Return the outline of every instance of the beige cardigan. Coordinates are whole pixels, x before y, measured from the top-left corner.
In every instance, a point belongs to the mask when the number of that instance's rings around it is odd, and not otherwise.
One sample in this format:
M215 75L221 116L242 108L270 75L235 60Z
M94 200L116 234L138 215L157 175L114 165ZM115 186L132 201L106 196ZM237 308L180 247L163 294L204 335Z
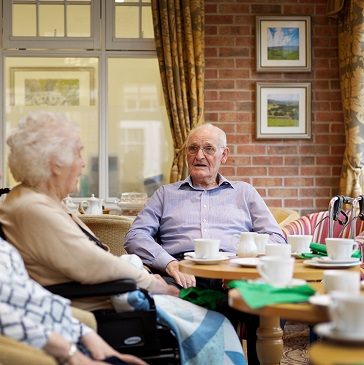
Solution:
M0 217L7 240L15 246L22 256L30 276L44 286L72 281L76 281L86 284L91 284L124 278L134 279L139 287L152 291L155 285L155 279L152 275L144 273L126 262L96 246L82 231L75 221L85 229L92 233L86 225L76 216L71 217L67 209L62 203L58 203L46 195L20 184L11 190L4 202L0 207ZM110 307L109 299L93 298L93 301L74 301L72 305L85 309L91 310Z

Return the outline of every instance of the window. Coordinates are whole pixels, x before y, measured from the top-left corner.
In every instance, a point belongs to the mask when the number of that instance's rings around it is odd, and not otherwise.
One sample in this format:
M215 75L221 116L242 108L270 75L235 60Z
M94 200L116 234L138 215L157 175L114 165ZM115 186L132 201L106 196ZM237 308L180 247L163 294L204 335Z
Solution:
M25 36L17 25L25 8L20 12L14 11L9 7L4 7L4 19L10 13L13 17L9 23L14 24L15 35L9 36L4 42L17 41L21 37L27 50L11 50L1 49L4 61L3 70L2 90L5 90L3 119L5 135L17 124L19 120L31 111L41 109L63 112L81 125L81 137L85 145L83 155L87 165L73 196L80 200L93 194L105 200L107 204L111 204L124 192L132 191L152 193L160 184L169 182L169 171L172 164L173 146L164 101L158 64L155 51L150 49L150 44L143 50L144 42L139 43L138 50L128 52L103 49L103 45L98 49L78 49L62 48L65 43L95 34L95 29L103 29L91 19L91 31L86 33L89 26L88 15L77 22L74 14L80 14L71 5L83 6L91 11L95 1L57 1L29 0L27 1L12 1L12 5L29 5L34 8L35 15L27 26L29 35L31 27L35 27L35 33L30 36ZM135 30L125 36L124 40L130 43L139 38L149 21L149 33L152 20L142 20L145 15L143 8L150 8L150 1L135 1L123 2L128 7L138 9L139 18L137 38L130 38ZM57 23L56 34L50 34L50 29L42 19L47 18L47 14L54 19L53 24ZM3 182L10 187L16 183L7 169L3 168L5 174ZM123 25L115 24L116 35L123 34ZM6 166L6 151L0 151L0 161ZM104 8L98 14L107 14L105 2L101 2ZM110 19L106 18L99 22L107 25ZM64 22L58 21L54 20L59 16L63 17ZM114 11L117 3L111 0L106 3L115 5ZM116 24L123 21L116 15ZM50 38L53 45L52 49L48 48ZM35 40L38 49L32 49ZM151 37L149 41L154 45L154 41ZM5 136L2 142L5 147Z

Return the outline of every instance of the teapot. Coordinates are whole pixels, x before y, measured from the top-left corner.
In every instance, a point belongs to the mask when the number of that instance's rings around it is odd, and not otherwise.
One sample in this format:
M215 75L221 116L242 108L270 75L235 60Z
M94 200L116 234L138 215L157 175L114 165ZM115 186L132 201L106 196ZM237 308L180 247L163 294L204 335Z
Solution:
M103 214L103 211L102 204L104 200L103 199L99 199L94 196L94 194L92 194L90 198L81 202L80 207L81 211L85 214L95 214L93 215L99 214Z
M255 243L254 238L254 236L258 233L254 232L242 232L239 234L235 234L231 237L231 241L235 249L238 256L241 257L253 257L257 256L258 252L258 249Z
M70 211L75 214L79 214L78 208L78 204L75 204L70 196L69 195L64 199L63 200L64 203Z

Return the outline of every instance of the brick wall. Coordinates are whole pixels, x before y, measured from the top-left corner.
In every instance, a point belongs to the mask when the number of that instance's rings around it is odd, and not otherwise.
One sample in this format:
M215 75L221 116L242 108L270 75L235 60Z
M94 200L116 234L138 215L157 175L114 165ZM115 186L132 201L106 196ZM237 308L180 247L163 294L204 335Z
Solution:
M327 209L330 198L337 195L345 142L345 136L339 83L337 37L337 20L325 16L326 0L279 0L275 1L231 0L205 0L206 46L205 101L205 119L223 129L227 133L230 157L220 171L227 177L246 181L254 185L269 206L285 207L297 210L302 214ZM310 15L312 30L312 71L308 73L255 73L255 19L256 15ZM312 139L280 139L256 140L255 135L255 88L257 82L312 82Z

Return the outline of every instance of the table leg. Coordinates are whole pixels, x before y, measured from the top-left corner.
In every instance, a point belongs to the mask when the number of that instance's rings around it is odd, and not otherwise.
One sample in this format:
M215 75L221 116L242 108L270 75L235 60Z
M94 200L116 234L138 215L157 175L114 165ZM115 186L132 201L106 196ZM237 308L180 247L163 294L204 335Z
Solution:
M282 357L283 349L283 332L280 326L280 317L260 316L260 325L257 331L257 354L261 365L279 365Z

